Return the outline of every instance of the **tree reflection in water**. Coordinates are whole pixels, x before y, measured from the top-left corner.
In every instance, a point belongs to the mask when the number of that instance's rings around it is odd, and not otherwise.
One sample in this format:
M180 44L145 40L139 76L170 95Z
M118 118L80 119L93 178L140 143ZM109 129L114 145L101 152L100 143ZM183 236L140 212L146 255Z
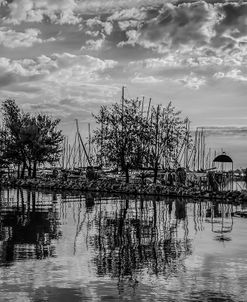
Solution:
M184 200L177 200L174 204L170 199L159 201L155 200L131 199L127 198L123 200L115 200L110 210L102 209L102 201L95 205L97 231L91 238L90 242L96 252L95 261L98 275L102 276L109 275L114 278L118 278L119 281L128 280L134 285L137 281L137 276L142 274L155 275L157 276L162 275L166 277L176 275L185 269L184 262L185 257L192 253L191 242L188 236L186 209L186 204Z
M21 190L8 190L4 197L1 194L0 207L1 208L0 215L0 265L11 265L15 260L34 259L40 259L55 255L55 245L51 243L53 239L57 239L61 234L58 229L58 218L56 209L54 205L56 200L56 195L52 194L49 199L49 201L41 200L37 200L39 193L35 192L25 191Z
M18 190L6 191L1 192L0 209L0 265L11 265L15 260L34 259L40 259L57 255L55 249L56 244L55 240L61 236L60 226L66 230L66 225L76 226L75 233L71 233L68 246L73 246L73 255L82 255L81 244L87 249L99 276L109 276L119 281L119 288L126 280L133 288L141 278L150 276L167 278L181 275L181 272L185 271L185 259L192 253L191 240L189 236L189 231L199 232L204 230L205 223L212 226L211 230L215 235L217 240L224 241L226 245L233 226L232 213L235 209L229 204L222 204L211 202L198 202L180 199L167 199L158 200L154 198L105 196L90 194L76 196L48 194ZM190 219L190 228L187 226ZM191 215L189 220L187 212Z

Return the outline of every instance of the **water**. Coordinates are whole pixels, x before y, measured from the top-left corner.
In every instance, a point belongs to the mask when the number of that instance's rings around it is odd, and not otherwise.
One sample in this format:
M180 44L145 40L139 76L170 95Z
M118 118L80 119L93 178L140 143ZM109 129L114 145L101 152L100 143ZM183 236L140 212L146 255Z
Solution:
M70 196L37 192L10 190L1 192L0 211L0 301L33 301L37 302L50 301L68 302L87 301L247 301L247 219L233 216L234 212L242 208L228 204L215 204L208 201L200 202L169 199L146 199L95 195Z

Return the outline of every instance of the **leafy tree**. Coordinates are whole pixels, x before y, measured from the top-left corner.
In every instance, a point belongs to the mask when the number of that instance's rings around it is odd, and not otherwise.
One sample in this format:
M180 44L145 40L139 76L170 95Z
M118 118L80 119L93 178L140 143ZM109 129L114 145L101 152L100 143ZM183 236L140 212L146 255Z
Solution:
M21 135L22 121L25 117L21 112L15 101L11 99L7 99L6 101L3 101L2 105L3 123L3 127L1 133L1 145L2 157L6 164L16 164L19 166L22 162L23 166L23 170L25 170L26 164L25 148L21 140ZM25 172L23 171L22 175Z
M175 110L175 108L170 102L166 107L158 106L152 106L151 113L144 114L142 102L137 99L124 99L121 104L116 103L110 106L102 106L98 115L94 116L99 126L94 133L94 141L99 148L99 160L104 165L110 165L121 168L126 174L126 180L128 183L129 177L128 169L132 168L136 169L142 167L151 168L154 172L154 182L156 182L158 172L158 168L176 166L181 152L190 141L190 134L188 130L188 119L183 120L180 116L181 112Z
M53 120L48 116L44 114L39 114L36 116L29 116L28 119L24 125L22 133L22 138L26 148L27 160L28 160L29 174L31 177L31 169L32 171L32 175L35 179L36 175L37 165L45 163L53 163L59 160L61 150L61 145L63 138L61 131L57 131L56 128L60 121L58 118Z
M21 176L24 177L25 171L27 168L29 176L37 177L36 176L37 165L44 163L54 163L59 159L59 155L61 151L61 145L63 138L61 131L56 129L56 128L60 121L59 119L53 119L45 114L32 115L29 113L22 112L14 100L8 99L2 103L3 122L4 126L1 135L3 157L9 164L22 165L22 171Z
M181 111L176 111L174 107L170 101L167 106L163 108L159 105L156 107L153 106L151 110L151 117L149 121L149 142L146 154L147 159L147 163L153 168L154 172L154 182L156 182L158 170L159 167L164 167L168 168L175 167L179 164L180 153L185 149L186 145L188 146L191 139L190 134L188 130L188 119L183 119L180 117Z
M121 104L116 103L110 106L102 106L98 115L94 115L96 121L99 126L94 132L94 136L93 140L99 148L99 156L98 160L105 165L110 165L120 167L122 171L124 171L126 175L126 182L129 182L129 169L134 167L136 168L142 166L144 157L143 158L144 142L148 140L148 121L143 116L141 108L141 103L139 100L129 99L124 99Z

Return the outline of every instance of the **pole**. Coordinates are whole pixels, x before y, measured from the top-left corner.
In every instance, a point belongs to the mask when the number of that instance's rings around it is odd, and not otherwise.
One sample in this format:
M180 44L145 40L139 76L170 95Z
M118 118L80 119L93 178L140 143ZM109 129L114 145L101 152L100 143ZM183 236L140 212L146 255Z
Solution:
M91 130L90 123L88 123L88 137L89 147L88 154L90 158L91 156Z
M87 152L84 144L82 140L81 135L79 131L79 128L78 121L79 120L75 119L76 123L77 131L79 139L84 151L87 161L90 167L91 165L92 167L90 159Z

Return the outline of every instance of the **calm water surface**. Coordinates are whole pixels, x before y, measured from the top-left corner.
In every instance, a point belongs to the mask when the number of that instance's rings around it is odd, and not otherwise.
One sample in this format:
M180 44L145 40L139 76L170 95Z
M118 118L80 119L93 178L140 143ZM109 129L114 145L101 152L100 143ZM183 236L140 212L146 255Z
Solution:
M70 196L37 192L11 190L1 192L0 207L0 301L55 301L63 302L92 301L247 301L247 218L235 217L233 213L244 208L222 203L200 202L170 199L148 199L94 195Z

